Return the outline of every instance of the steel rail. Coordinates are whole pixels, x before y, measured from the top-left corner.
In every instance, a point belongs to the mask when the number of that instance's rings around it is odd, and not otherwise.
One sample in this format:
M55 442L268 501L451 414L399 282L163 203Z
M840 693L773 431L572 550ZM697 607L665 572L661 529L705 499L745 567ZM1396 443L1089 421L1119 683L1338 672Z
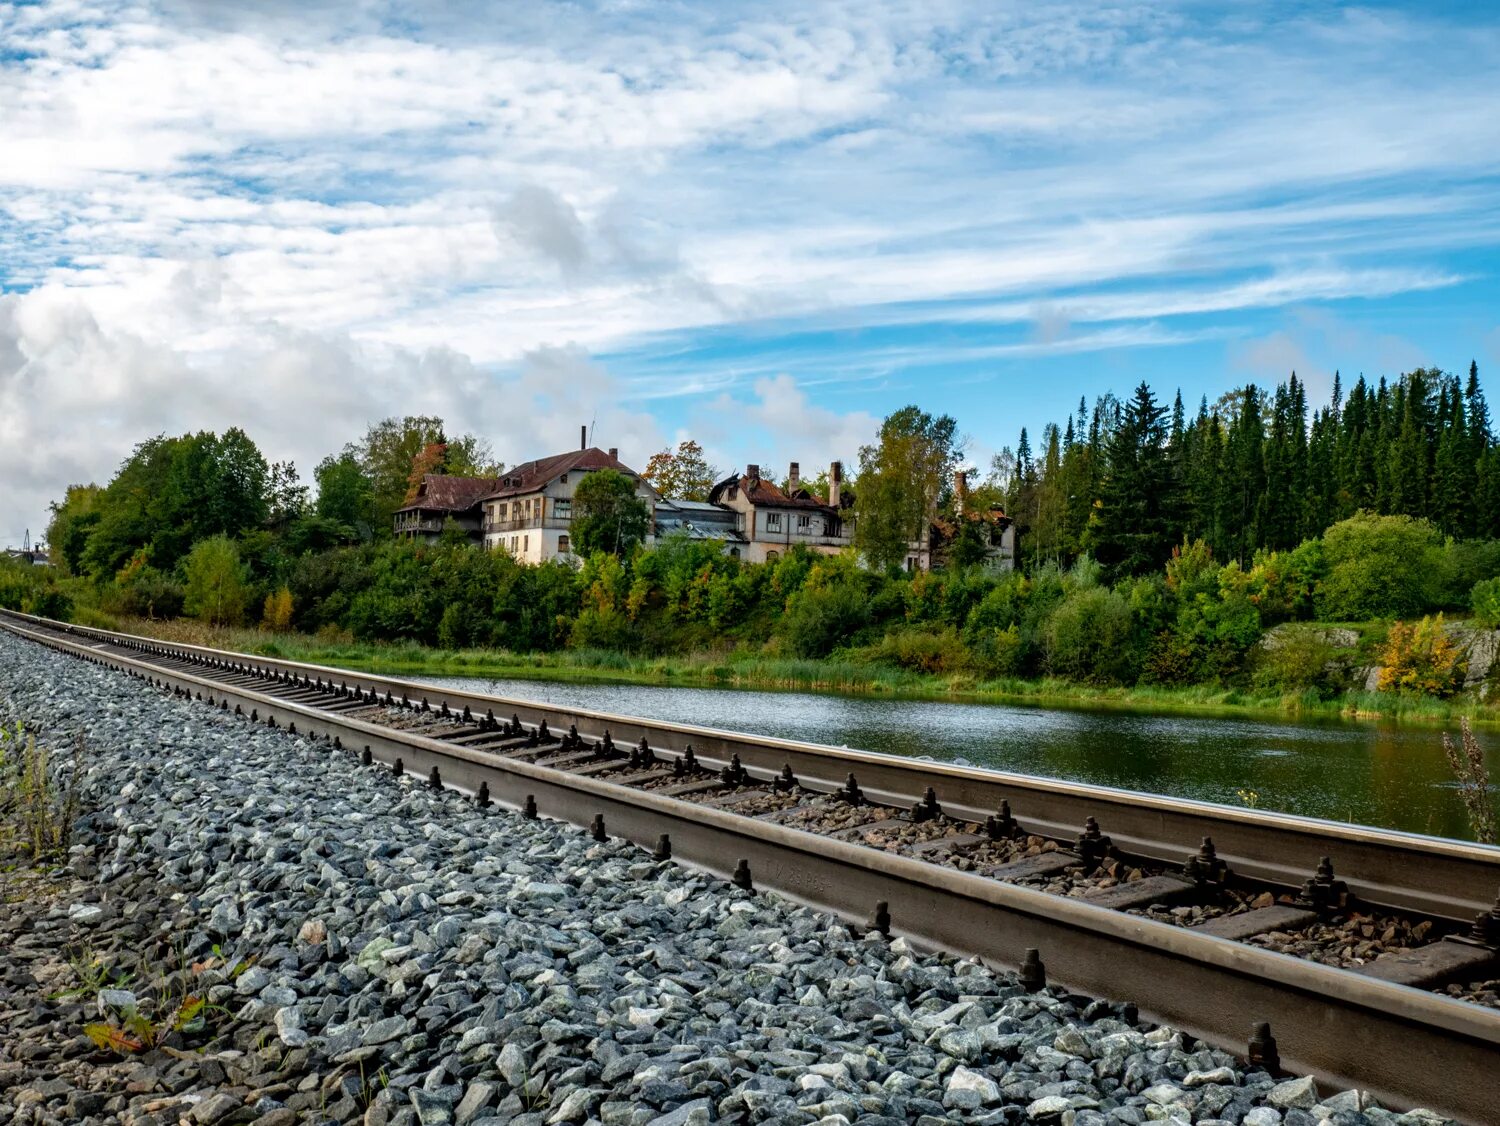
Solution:
M1292 815L1242 809L1189 800L702 727L563 707L306 663L246 655L0 612L6 618L143 651L207 662L227 662L269 672L331 680L367 692L373 690L461 712L513 714L532 727L545 721L553 731L575 726L582 736L598 740L608 730L616 742L645 740L659 751L679 751L688 744L706 766L721 767L737 755L752 777L765 782L788 765L806 789L831 793L852 773L872 802L907 808L933 786L944 811L957 818L981 823L1006 799L1025 830L1060 840L1072 839L1092 815L1123 853L1178 865L1208 836L1237 876L1298 890L1323 856L1331 857L1336 873L1364 903L1467 923L1493 905L1500 885L1500 848Z
M541 813L582 825L602 815L609 834L648 847L668 833L676 859L723 876L748 863L755 884L858 922L881 900L890 903L892 932L1004 968L1018 968L1027 949L1041 950L1051 982L1091 995L1134 1000L1144 1015L1236 1052L1254 1023L1271 1022L1286 1070L1311 1073L1338 1086L1359 1086L1396 1105L1419 1105L1475 1123L1489 1122L1500 1101L1500 1012L1017 886L543 766L512 760L332 712L117 652L12 619L0 623L19 636L213 703L342 747L418 776L439 772L439 784L474 794L484 787L494 799L517 809L531 799Z

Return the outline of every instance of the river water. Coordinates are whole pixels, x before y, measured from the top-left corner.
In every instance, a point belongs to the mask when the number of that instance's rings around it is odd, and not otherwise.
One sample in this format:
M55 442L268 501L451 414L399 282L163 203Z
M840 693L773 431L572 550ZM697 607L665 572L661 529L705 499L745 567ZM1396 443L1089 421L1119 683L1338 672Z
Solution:
M558 682L524 679L493 680L426 678L431 681L514 698L909 756L924 756L1004 770L1305 815L1440 836L1471 837L1436 728L1338 721L1292 722L965 703L790 692ZM1500 775L1500 736L1484 731L1492 773Z

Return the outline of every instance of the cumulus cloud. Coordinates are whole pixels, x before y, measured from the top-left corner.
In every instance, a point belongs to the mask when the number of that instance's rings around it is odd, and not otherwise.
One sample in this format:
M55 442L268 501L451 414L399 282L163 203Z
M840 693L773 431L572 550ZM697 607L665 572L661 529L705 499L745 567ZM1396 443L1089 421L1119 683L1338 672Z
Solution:
M1210 6L769 3L755 6L578 4L494 5L363 0L0 2L0 431L7 498L0 502L0 539L16 536L70 480L103 479L141 436L195 426L246 425L273 455L310 463L384 414L428 410L490 437L507 461L572 443L585 413L637 458L664 439L648 403L728 404L690 415L716 431L716 459L848 457L875 429L867 409L838 410L814 382L867 380L924 352L976 365L992 357L1168 345L1206 338L1222 313L1427 290L1464 280L1436 261L1500 241L1493 186L1500 154L1500 120L1476 74L1500 61L1493 28L1456 29L1437 15L1332 12L1289 22ZM1014 324L1025 339L885 340L811 363L727 360L710 346L724 329L756 334ZM608 358L648 344L660 350L651 383L621 382ZM1244 344L1241 362L1260 371L1289 359L1287 340ZM1283 330L1317 362L1327 334L1301 321ZM1378 356L1404 356L1396 339L1372 344Z

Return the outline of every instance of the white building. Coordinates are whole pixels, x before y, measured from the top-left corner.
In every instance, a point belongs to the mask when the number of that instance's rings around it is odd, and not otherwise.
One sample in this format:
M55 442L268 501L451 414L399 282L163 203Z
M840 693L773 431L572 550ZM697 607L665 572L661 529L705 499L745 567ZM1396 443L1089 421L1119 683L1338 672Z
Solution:
M713 486L708 503L734 511L738 516L737 530L745 542L728 546L729 553L748 562L774 561L794 546L802 546L820 554L836 554L850 544L850 534L841 511L842 467L837 461L830 468L829 501L820 500L801 485L798 462L790 465L788 485L785 490L761 476L759 465L748 465L744 474L727 478Z
M579 482L591 471L611 468L636 482L636 495L648 505L647 546L654 544L656 492L637 473L619 461L616 448L605 451L591 447L525 463L504 472L499 479L499 487L481 500L483 544L490 550L504 550L521 562L535 564L554 559L570 560L574 554L571 533L573 495Z

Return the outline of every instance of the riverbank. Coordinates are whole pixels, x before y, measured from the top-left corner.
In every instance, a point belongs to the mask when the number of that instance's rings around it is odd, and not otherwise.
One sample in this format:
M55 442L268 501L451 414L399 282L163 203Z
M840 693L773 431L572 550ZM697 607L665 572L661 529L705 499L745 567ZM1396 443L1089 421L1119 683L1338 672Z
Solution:
M1028 706L1082 708L1142 714L1179 714L1255 718L1390 721L1438 726L1456 723L1461 715L1478 724L1500 725L1500 705L1374 692L1347 692L1325 699L1315 692L1291 693L1216 685L1181 686L1108 686L1045 678L982 679L968 674L938 675L851 661L768 657L748 652L691 654L675 657L644 657L606 650L568 650L546 653L519 653L488 649L445 650L411 643L379 644L295 633L210 627L188 619L157 621L85 613L83 623L167 640L396 676L542 680L587 683L776 690Z

